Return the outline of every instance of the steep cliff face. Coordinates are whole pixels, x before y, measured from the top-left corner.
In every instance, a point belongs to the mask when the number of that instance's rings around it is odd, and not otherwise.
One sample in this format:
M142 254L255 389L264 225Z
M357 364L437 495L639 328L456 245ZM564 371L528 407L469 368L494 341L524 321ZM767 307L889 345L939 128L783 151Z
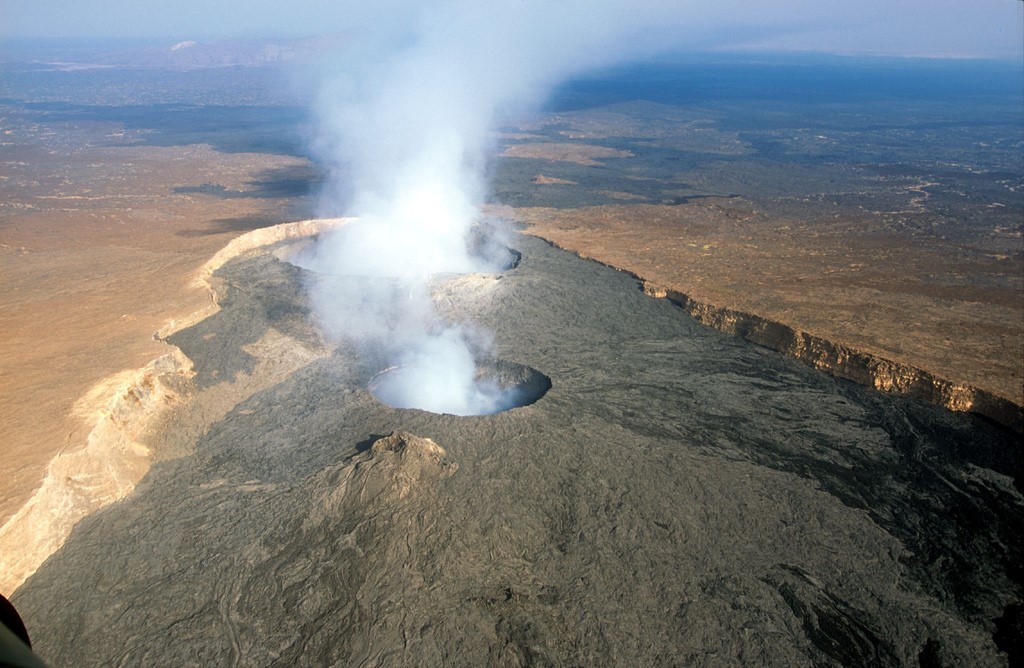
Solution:
M39 567L42 562L65 542L75 524L90 513L124 497L133 490L149 468L151 453L144 441L147 432L167 409L181 401L186 381L191 373L191 363L177 348L138 370L121 373L103 381L77 403L75 413L92 424L83 448L62 452L51 461L42 484L33 496L0 530L0 591L11 592Z
M1019 432L1024 431L1024 409L1011 401L970 385L954 383L913 366L875 356L762 317L698 301L681 292L643 281L644 292L652 297L668 299L706 326L742 337L752 342L790 356L835 376L888 392L898 392L939 405L954 411L968 411L982 415Z
M1022 284L1017 257L1020 239L1009 230L982 232L984 226L952 225L949 236L932 234L929 226L895 224L887 217L836 208L818 212L778 205L738 198L702 198L679 205L621 204L577 208L516 208L515 217L527 226L525 230L582 257L591 258L698 301L771 320L873 356L911 366L958 385L968 385L1024 407L1024 342Z
M311 219L256 229L235 238L227 244L197 270L193 279L193 284L198 287L204 287L210 290L211 302L206 308L198 310L186 318L169 320L153 335L159 339L164 339L176 332L191 326L210 316L218 310L217 297L209 282L212 275L222 266L233 259L251 250L289 240L311 237L352 222L353 218L334 218L332 219Z
M124 371L102 380L77 401L73 413L88 426L85 441L71 442L49 463L44 479L32 497L0 529L0 592L10 594L68 539L74 526L84 517L127 496L148 471L155 455L146 444L147 437L172 408L190 399L196 390L189 381L193 374L191 359L171 344L168 352L140 369ZM211 304L183 319L169 321L153 336L161 340L218 312L217 292L208 281L214 272L228 261L248 251L285 240L311 236L348 222L348 218L301 221L255 230L235 238L198 270L195 281L210 290ZM315 358L320 353L278 334L250 346L249 353L258 361L253 372L235 388L222 392L231 406L266 383L276 381Z
M205 283L213 273L227 262L250 250L288 240L313 236L345 225L356 219L353 218L334 218L330 219L312 219L277 225L252 231L235 238L203 265L198 272L195 280L200 283Z

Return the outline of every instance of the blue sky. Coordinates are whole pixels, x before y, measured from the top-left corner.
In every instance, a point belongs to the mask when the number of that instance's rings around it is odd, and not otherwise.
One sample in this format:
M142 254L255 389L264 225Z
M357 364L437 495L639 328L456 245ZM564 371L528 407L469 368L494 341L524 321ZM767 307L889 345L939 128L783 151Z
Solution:
M588 4L571 0L476 0L471 4L521 6L531 13L576 11L580 29L587 30L593 14L602 15L608 8L641 6L635 32L647 31L673 48L749 49L946 57L1024 57L1024 3L1019 0L765 0L720 0L716 2L683 0L591 0ZM401 31L435 10L470 5L466 0L296 0L290 3L267 0L0 0L0 36L7 38L43 37L50 38L151 38L176 41L249 36L271 37L374 31Z

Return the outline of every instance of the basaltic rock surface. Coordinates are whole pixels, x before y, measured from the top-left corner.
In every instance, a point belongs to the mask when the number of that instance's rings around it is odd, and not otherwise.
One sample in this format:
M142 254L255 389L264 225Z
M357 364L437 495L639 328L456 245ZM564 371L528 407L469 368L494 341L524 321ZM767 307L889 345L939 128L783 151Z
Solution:
M323 345L302 296L307 273L276 258L272 248L251 251L225 264L214 276L221 311L168 337L193 363L192 393L165 419L152 468L130 496L80 521L68 541L14 595L41 656L55 665L635 666L704 665L1005 665L1017 649L1011 628L1020 621L1024 520L1019 443L1013 433L990 422L839 380L782 355L701 325L668 301L645 296L638 280L526 237L517 237L521 263L503 274L455 276L434 285L437 308L448 319L492 329L498 359L538 370L552 381L537 403L489 416L460 417L387 407L368 393L367 384L385 364L344 345ZM230 389L256 372L260 341L269 341L287 376L243 394Z

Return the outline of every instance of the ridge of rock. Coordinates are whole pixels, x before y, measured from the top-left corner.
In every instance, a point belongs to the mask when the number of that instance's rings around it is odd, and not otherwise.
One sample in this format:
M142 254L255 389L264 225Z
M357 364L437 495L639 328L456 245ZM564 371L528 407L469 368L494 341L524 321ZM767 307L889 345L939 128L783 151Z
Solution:
M650 297L667 299L702 324L722 332L735 335L798 360L831 375L874 388L879 391L901 393L958 412L971 412L983 416L1019 433L1024 433L1024 407L1009 399L973 385L955 382L909 364L892 360L796 329L787 324L749 313L700 301L683 292L653 282L635 272L564 246L535 232L527 232L556 248L631 276L640 282L644 293Z
M170 351L139 369L120 372L101 381L76 403L75 412L84 419L92 421L84 444L78 448L65 448L49 462L46 475L33 495L0 529L0 592L10 595L52 554L64 544L76 524L86 516L127 496L148 471L154 456L142 442L145 433L156 425L169 409L188 399L191 390L185 385L192 374L192 362L180 349L166 341L167 337L218 312L217 291L209 281L215 271L231 260L246 252L285 240L311 236L347 223L353 219L311 219L254 230L234 238L197 271L195 282L210 291L211 304L186 318L167 322L153 337L169 345Z

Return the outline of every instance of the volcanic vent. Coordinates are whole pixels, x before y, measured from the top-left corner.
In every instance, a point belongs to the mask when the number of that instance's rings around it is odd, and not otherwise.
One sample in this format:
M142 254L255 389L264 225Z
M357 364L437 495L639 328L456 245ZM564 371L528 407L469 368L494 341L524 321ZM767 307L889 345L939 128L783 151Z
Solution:
M371 393L380 401L395 408L414 408L436 413L444 413L461 416L476 415L488 415L535 403L551 388L551 381L547 376L530 367L501 360L486 363L476 363L471 384L462 383L456 374L448 384L444 380L452 370L421 365L392 367L381 372L371 380L369 387ZM445 386L436 388L440 377Z
M502 273L516 268L523 257L520 252L503 244L492 225L477 224L469 231L452 256L459 259L449 264L450 258L439 264L427 261L424 266L418 268L414 262L412 268L427 269L429 273ZM338 262L335 258L321 250L317 236L285 244L274 253L279 259L314 274L325 276L375 276L406 277L410 266L399 264L393 265L371 258L366 260L372 265L368 267L359 262ZM337 243L361 249L367 235L362 231L367 229L356 220L353 225L331 231Z
M549 378L535 369L498 359L493 353L491 335L465 323L473 319L473 312L482 299L492 298L501 273L517 268L523 255L501 243L503 237L492 224L476 224L462 237L432 243L392 256L393 248L383 243L366 246L367 239L377 241L380 226L358 221L331 232L331 236L290 244L275 251L276 258L303 269L314 313L326 337L349 342L368 359L383 362L367 388L379 401L396 408L411 408L452 415L489 415L536 402L552 386ZM400 235L392 235L396 246L404 245Z

